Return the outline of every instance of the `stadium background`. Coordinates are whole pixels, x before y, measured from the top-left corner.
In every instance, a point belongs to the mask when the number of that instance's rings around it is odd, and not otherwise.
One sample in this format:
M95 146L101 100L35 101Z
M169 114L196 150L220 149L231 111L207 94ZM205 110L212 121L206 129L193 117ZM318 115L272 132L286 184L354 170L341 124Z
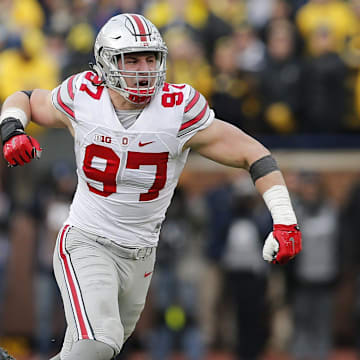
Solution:
M283 170L304 230L304 252L292 263L283 267L269 266L261 261L261 243L272 225L261 199L254 193L246 175L191 155L162 231L158 263L145 311L132 339L126 344L122 358L137 359L355 359L359 350L360 312L358 221L360 202L359 172L360 112L360 0L320 0L147 0L1 0L0 5L0 104L12 92L22 89L44 88L51 89L72 73L85 70L93 59L92 47L97 31L111 15L123 12L141 13L150 18L161 31L169 48L167 82L189 83L205 95L218 117L230 122L264 142L275 154ZM51 271L51 254L57 231L64 218L76 183L71 138L64 130L47 130L31 125L28 131L40 141L44 149L42 159L22 168L9 169L2 159L0 167L0 343L21 360L42 360L57 352L61 344L64 323L60 301Z

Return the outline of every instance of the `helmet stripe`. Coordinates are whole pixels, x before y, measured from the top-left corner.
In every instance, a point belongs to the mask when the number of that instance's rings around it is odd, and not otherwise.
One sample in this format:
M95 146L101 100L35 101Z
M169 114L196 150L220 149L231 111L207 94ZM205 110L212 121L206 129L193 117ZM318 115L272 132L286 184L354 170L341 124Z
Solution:
M137 15L132 14L131 16L134 20L138 28L141 41L147 41L147 33L146 35L144 24L141 18Z

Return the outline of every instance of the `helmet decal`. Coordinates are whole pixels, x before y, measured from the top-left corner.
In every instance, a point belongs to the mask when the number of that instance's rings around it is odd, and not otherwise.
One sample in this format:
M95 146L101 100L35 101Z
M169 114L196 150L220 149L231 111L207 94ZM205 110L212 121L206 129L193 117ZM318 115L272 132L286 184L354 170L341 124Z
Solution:
M143 18L139 16L134 14L130 14L129 16L128 14L128 20L129 18L132 28L133 29L129 29L130 33L132 30L135 37L137 41L139 39L142 41L148 41L151 34L150 30L147 24L143 19Z

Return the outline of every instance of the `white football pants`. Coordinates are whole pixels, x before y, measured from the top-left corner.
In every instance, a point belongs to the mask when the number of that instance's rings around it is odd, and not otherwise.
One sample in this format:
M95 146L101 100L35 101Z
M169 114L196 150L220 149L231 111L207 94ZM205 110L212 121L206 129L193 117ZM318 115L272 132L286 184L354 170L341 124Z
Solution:
M119 353L125 341L133 331L143 309L154 267L156 248L135 249L122 247L109 240L65 224L59 233L53 257L54 271L57 283L60 289L64 305L67 324L67 328L60 359L65 360L75 341L86 339L93 339L106 343L114 349L115 355Z

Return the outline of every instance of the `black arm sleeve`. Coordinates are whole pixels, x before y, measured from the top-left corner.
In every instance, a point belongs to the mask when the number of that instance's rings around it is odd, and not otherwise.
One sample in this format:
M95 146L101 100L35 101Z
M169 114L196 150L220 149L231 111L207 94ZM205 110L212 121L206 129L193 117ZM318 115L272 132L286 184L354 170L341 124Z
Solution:
M274 171L280 170L277 164L275 159L271 155L267 155L257 160L253 163L251 165L249 171L251 176L254 183L260 178Z

